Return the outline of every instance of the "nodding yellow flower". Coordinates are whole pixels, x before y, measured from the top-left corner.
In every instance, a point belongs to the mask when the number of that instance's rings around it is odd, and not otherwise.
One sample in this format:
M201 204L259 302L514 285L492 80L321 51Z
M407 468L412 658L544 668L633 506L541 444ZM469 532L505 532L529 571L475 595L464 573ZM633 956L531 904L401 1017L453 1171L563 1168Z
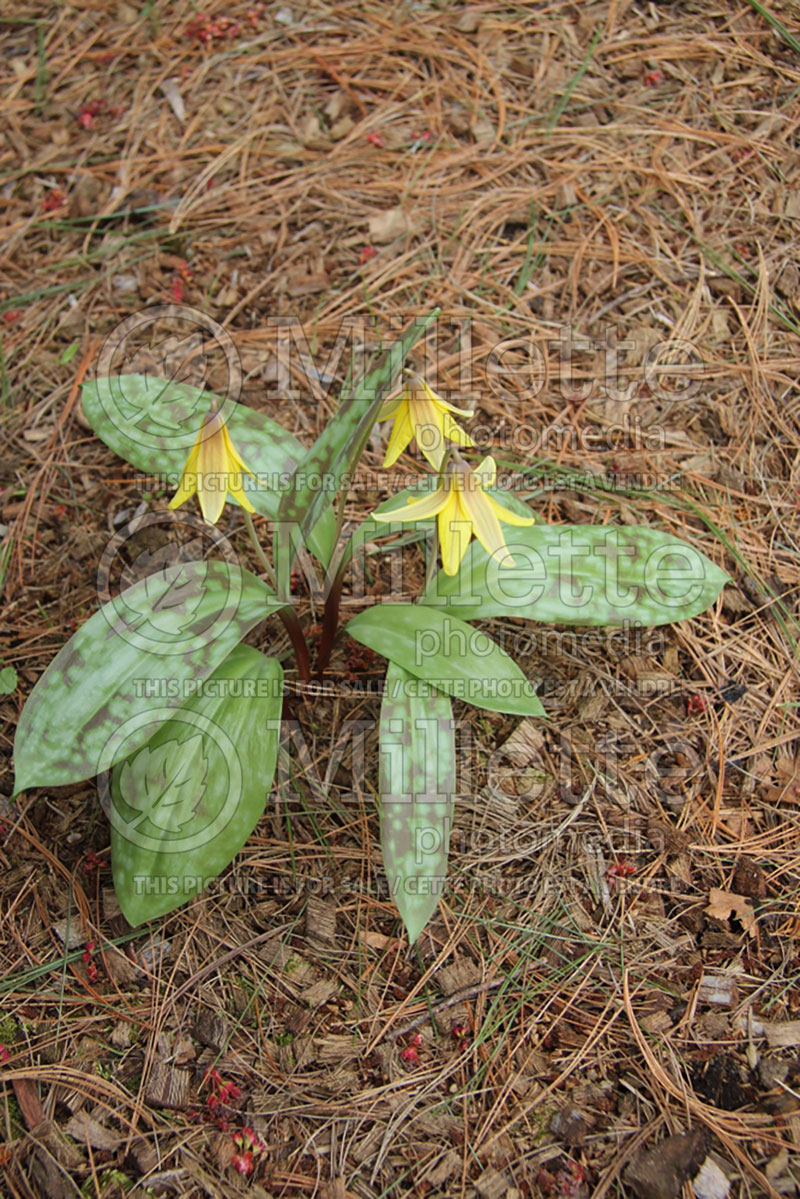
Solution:
M469 436L454 420L451 413L470 418L473 411L460 409L439 398L424 380L413 372L407 371L409 379L400 398L385 402L377 418L382 421L394 417L394 423L383 464L384 468L392 466L414 437L423 454L435 469L439 469L444 455L446 439L462 446L469 446L473 444Z
M472 471L464 462L450 462L438 487L433 493L386 514L373 513L375 519L381 521L418 521L437 516L443 568L447 575L456 575L473 534L489 555L496 556L500 566L514 566L514 560L507 547L499 521L522 528L534 524L534 517L524 517L504 507L483 490L494 485L497 471L494 459L488 456Z
M219 519L228 495L250 513L255 511L244 490L244 472L254 477L234 446L226 428L223 416L213 407L203 420L198 437L183 469L177 491L169 505L170 510L179 507L196 492L204 520L215 525Z

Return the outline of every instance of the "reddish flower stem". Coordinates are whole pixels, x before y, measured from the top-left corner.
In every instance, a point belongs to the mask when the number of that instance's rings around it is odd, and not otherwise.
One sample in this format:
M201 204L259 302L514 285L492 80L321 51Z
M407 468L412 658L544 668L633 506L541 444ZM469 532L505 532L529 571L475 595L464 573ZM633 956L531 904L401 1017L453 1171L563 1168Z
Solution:
M341 565L335 577L325 602L321 633L318 652L317 667L317 678L321 680L329 663L334 641L338 628L340 607L344 578L344 570Z
M311 683L311 671L308 647L297 616L292 607L288 606L280 609L278 613L290 638L294 652L298 673L302 683Z

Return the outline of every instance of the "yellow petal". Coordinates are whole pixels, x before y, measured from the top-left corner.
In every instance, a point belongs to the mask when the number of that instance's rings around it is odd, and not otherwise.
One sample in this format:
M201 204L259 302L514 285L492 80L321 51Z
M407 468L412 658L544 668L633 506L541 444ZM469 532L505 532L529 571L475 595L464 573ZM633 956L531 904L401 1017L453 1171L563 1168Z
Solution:
M444 572L451 576L456 574L469 544L472 533L472 526L468 520L464 520L460 507L458 493L451 491L448 496L448 502L438 515L438 531Z
M421 376L416 376L419 384L424 390L430 400L443 409L464 417L471 417L475 414L473 410L460 409L437 395Z
M239 468L255 478L254 474L244 462L232 441L226 427L224 425L221 431L226 453L233 463Z
M473 473L477 478L481 486L485 488L490 488L494 486L496 481L497 471L495 460L492 456L487 456L482 461L474 470Z
M232 473L229 475L228 486L228 492L232 499L243 507L247 512L254 513L255 509L248 497L243 485L243 477Z
M472 440L468 434L458 426L448 412L442 412L442 429L444 437L463 447L468 447L473 445Z
M529 527L535 523L535 517L525 517L503 506L491 496L485 495L486 500L492 508L499 519L508 524L519 527Z
M221 432L227 458L229 474L227 488L228 494L246 510L252 513L255 509L247 496L244 484L244 473L255 479L255 475L244 462L233 443L226 429L223 425Z
M401 407L395 419L383 464L384 468L394 464L413 438L414 432L408 404Z
M215 417L206 422L204 431L205 435L199 447L197 467L197 491L202 513L205 520L212 524L216 524L223 510L226 496L229 471L228 459L221 425L215 425Z
M196 492L196 488L193 484L191 487L186 485L182 479L176 492L172 499L169 503L168 508L172 510L176 509L188 500Z
M193 495L197 489L196 481L197 461L199 450L199 438L198 438L183 468L175 495L168 505L170 509L176 509Z
M480 487L466 488L460 495L460 504L466 517L471 523L473 531L479 542L490 556L497 557L505 564L512 565L501 527L494 510Z
M224 507L227 491L226 485L224 481L225 477L221 472L205 471L198 471L197 492L203 517L208 523L216 524L220 517Z
M431 518L441 512L451 496L443 488L438 488L432 493L385 514L373 513L374 520L389 522L397 520L401 521L417 521Z
M408 404L414 429L414 436L421 451L428 461L438 470L444 455L443 414L438 407L425 396L418 395Z

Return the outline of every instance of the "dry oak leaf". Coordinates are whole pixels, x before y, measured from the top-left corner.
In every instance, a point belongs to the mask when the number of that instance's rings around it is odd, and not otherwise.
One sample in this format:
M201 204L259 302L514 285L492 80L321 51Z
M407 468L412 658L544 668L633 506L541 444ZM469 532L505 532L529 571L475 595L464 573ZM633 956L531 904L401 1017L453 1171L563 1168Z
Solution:
M777 759L776 766L778 780L776 785L768 786L763 793L764 800L769 803L790 802L800 802L800 758L792 759L786 756L782 756Z
M746 898L733 892L712 888L709 892L709 904L705 910L706 914L718 920L727 920L732 916L739 920L744 931L749 935L753 935L756 927L756 919L754 911L749 902Z

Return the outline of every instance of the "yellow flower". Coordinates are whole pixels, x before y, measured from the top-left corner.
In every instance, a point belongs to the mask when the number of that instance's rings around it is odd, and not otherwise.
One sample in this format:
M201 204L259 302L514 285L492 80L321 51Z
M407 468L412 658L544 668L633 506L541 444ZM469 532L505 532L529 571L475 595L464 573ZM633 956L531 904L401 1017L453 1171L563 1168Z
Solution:
M177 491L169 505L170 510L179 507L196 492L204 519L211 524L217 524L228 495L250 513L255 511L243 488L243 471L256 478L243 461L233 444L225 426L224 417L213 407L204 418L198 437L183 469Z
M472 442L468 434L453 421L452 413L469 418L474 414L468 410L459 409L438 397L421 377L410 372L405 372L415 380L407 383L400 398L388 401L383 406L377 418L382 421L394 417L394 423L383 465L387 467L392 466L414 437L423 454L435 469L439 469L444 455L445 438L462 446L471 446Z
M501 505L483 490L493 486L496 479L496 465L492 457L486 457L474 472L461 462L449 463L442 481L434 492L420 499L413 500L399 509L383 514L373 513L374 519L381 521L418 521L437 516L443 568L447 575L456 575L473 534L490 556L497 556L500 566L514 566L514 560L508 550L499 521L525 528L535 523L533 517L523 517Z

